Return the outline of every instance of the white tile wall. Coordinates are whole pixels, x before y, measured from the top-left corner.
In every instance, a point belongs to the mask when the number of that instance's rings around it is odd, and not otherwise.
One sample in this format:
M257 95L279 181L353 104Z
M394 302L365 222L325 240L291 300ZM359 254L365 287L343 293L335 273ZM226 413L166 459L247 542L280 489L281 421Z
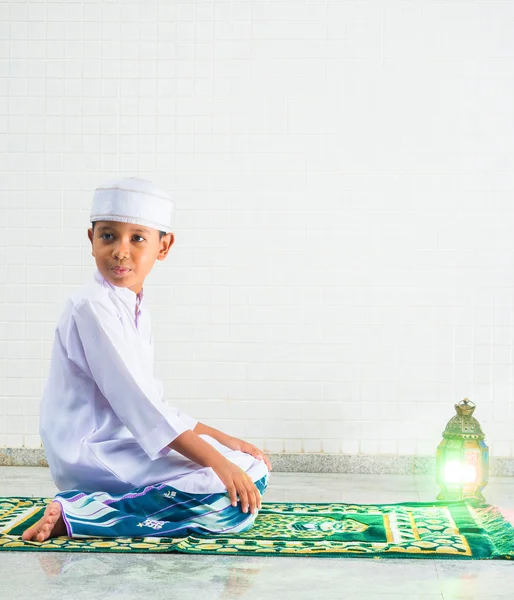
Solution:
M16 1L0 2L0 223L0 446L38 447L38 402L48 369L54 327L67 295L93 275L86 233L92 189L104 178L118 174L148 176L174 192L177 201L176 244L166 264L158 264L145 289L154 318L158 375L164 379L167 399L204 420L264 446L268 451L385 454L432 454L456 401L471 397L495 455L513 456L513 431L514 174L514 1L289 0L178 1Z

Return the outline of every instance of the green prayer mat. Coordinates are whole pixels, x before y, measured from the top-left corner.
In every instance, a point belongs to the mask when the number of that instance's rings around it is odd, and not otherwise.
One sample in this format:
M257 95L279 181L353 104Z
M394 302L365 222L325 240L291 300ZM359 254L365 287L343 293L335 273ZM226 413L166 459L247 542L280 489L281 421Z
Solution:
M0 498L0 550L86 552L178 552L202 554L265 556L301 556L397 558L506 559L514 559L514 528L494 506L471 501L436 503L412 503L367 505L326 503L264 503L252 529L243 534L210 536L192 535L181 538L149 537L141 538L90 538L84 539L54 538L42 543L21 541L21 533L40 518L49 499L35 497L31 498Z

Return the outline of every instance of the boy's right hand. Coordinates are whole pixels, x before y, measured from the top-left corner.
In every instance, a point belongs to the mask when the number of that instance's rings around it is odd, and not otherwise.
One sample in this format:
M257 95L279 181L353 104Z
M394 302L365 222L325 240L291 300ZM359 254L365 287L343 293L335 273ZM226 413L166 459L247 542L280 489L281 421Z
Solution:
M191 430L187 430L175 438L168 446L191 460L205 467L211 467L226 487L232 504L235 508L239 496L242 511L246 513L249 509L253 515L261 508L261 501L260 494L252 480L242 469L227 459L211 445Z
M251 514L255 514L261 507L261 498L260 493L250 477L239 467L224 457L222 461L212 467L227 489L232 506L237 506L237 498L239 497L241 504L241 510L245 513L250 509Z

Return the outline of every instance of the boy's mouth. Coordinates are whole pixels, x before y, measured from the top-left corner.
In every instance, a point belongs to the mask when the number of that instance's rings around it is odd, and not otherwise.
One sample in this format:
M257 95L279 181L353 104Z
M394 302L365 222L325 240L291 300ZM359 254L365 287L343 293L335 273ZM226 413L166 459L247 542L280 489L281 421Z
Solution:
M111 269L114 274L119 275L123 275L129 272L130 270L130 269L123 267L114 267Z

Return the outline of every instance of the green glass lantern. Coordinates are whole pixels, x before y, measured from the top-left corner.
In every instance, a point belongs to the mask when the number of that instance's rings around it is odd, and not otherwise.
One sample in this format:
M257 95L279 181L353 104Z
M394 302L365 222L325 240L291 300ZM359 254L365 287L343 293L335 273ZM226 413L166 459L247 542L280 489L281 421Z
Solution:
M476 498L482 501L486 500L481 492L488 482L489 466L489 453L488 448L484 441L485 436L478 421L472 416L475 409L475 404L466 398L454 406L457 413L448 423L443 433L443 439L437 448L436 467L436 478L441 491L437 497L438 500L459 500L465 498Z

